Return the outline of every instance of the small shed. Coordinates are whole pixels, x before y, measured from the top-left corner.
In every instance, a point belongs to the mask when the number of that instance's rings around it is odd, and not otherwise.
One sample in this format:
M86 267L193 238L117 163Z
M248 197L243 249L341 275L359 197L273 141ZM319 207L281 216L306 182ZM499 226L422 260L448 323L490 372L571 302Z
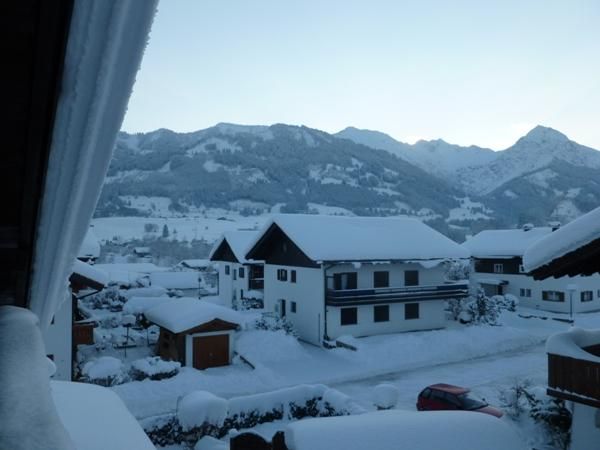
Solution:
M240 314L233 310L225 307L194 298L180 298L155 306L145 312L146 318L160 327L160 334L158 343L157 354L163 359L180 361L182 365L202 369L220 366L229 365L233 356L232 339L233 335L242 322Z

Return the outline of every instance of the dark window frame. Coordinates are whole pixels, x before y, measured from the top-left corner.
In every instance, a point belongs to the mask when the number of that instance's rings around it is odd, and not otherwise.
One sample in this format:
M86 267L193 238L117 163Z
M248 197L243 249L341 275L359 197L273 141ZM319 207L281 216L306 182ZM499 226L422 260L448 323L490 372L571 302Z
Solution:
M542 300L544 301L555 302L561 303L565 301L565 293L562 291L547 290L543 290L542 293ZM555 293L557 298L550 298L555 296Z
M375 323L379 323L388 322L390 321L389 315L390 311L389 305L375 305L373 308L373 319Z
M580 294L580 301L583 302L589 302L594 300L594 294L592 290L587 290L585 291L581 291Z
M373 274L373 287L376 288L386 288L390 286L389 279L389 271L374 271Z
M405 303L404 306L404 319L407 320L415 320L420 318L420 303L416 302L417 303Z
M290 312L292 313L296 313L297 311L297 305L295 301L291 301L290 306Z
M288 277L287 276L287 269L277 269L277 280L280 281L284 282L287 281Z
M230 265L225 265L224 270L225 275L230 275Z
M420 281L419 270L405 270L404 273L404 285L407 286L419 286Z
M244 267L239 267L238 270L238 277L241 279L245 278L245 271Z
M333 274L334 284L334 290L350 290L357 289L358 285L358 272L340 272ZM343 280L347 281L346 282L346 286L344 286Z
M348 307L346 308L341 308L340 313L340 326L345 326L358 324L358 307Z
M297 275L296 270L291 270L290 273L290 282L292 283L296 283L297 277Z

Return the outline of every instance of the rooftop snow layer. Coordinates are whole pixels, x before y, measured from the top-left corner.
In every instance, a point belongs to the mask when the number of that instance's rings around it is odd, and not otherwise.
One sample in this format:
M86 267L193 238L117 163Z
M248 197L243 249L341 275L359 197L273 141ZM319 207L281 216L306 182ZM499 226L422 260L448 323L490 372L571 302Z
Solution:
M156 286L161 286L167 289L199 289L199 281L197 272L179 271L177 272L155 272L150 274L151 285Z
M214 253L224 240L228 243L235 256L240 263L244 263L248 262L245 257L246 254L250 246L254 241L258 231L250 230L238 230L234 231L226 231L214 245L209 256L211 260Z
M468 250L416 219L410 218L382 217L356 217L296 214L280 214L273 217L264 227L254 240L252 247L272 224L276 224L312 261L370 261L393 260L426 260L470 258Z
M123 313L134 314L144 314L147 310L164 303L171 302L173 298L166 296L157 296L153 297L132 297L124 304L123 309Z
M210 266L211 262L209 259L188 259L180 262L180 265L183 265L191 268L200 269L206 268Z
M588 352L583 348L600 345L600 330L586 330L574 327L565 332L555 334L548 338L546 342L546 352L550 354L560 355L570 357L576 359L590 361L600 363L600 357Z
M146 310L145 315L148 320L174 333L179 333L216 319L240 325L243 321L239 313L229 308L218 305L193 298L179 298L166 303L161 304Z
M73 265L72 272L81 276L89 280L96 281L96 282L105 286L109 283L109 277L108 273L96 267L76 259Z
M558 229L550 235L539 240L526 251L523 258L523 264L527 272L531 271L573 251L595 240L600 238L600 208L597 208Z
M470 238L462 244L465 247L471 252L471 256L476 258L497 257L510 257L523 256L527 249L544 237L552 233L551 227L537 227L526 231L519 229L485 230Z
M525 446L510 426L494 417L485 414L461 411L434 411L422 412L391 410L348 416L308 419L290 423L285 430L285 440L289 450L362 450L366 449L389 450L398 450L400 442L402 448L411 449L481 450L524 450Z
M61 420L76 446L78 450L132 449L141 450L154 450L155 448L138 423L128 410L120 399L112 390L91 384L55 381L51 381L51 387L52 395Z
M90 227L87 232L85 236L84 240L79 250L77 257L85 259L88 258L98 258L100 255L100 245L98 239L95 234L92 228Z

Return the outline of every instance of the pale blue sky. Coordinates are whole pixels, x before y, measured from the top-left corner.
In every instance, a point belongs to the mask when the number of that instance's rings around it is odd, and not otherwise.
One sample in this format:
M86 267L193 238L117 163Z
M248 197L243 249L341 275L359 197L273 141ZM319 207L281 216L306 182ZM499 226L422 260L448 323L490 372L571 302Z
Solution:
M481 1L318 0L162 0L123 127L130 132L167 128L177 131L193 131L222 122L249 124L290 123L335 132L349 126L380 130L403 142L437 138L463 145L471 144L504 149L536 124L554 127L578 142L600 149L600 0Z

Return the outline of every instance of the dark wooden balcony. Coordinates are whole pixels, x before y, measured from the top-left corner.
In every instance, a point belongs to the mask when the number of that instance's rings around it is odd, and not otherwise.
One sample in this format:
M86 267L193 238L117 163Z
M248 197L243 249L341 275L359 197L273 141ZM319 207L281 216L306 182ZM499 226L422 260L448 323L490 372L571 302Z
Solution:
M249 279L249 289L252 290L260 290L260 291L264 290L264 279L262 278L253 278Z
M434 300L453 299L463 298L468 296L468 283L446 283L448 284L437 285L402 287L394 287L363 289L328 290L326 296L326 304L332 306L339 306L381 304Z
M547 394L555 397L572 401L594 407L600 408L600 362L596 362L582 359L578 359L566 356L554 354L548 354L548 385ZM600 357L600 344L592 346L581 348L594 356Z

